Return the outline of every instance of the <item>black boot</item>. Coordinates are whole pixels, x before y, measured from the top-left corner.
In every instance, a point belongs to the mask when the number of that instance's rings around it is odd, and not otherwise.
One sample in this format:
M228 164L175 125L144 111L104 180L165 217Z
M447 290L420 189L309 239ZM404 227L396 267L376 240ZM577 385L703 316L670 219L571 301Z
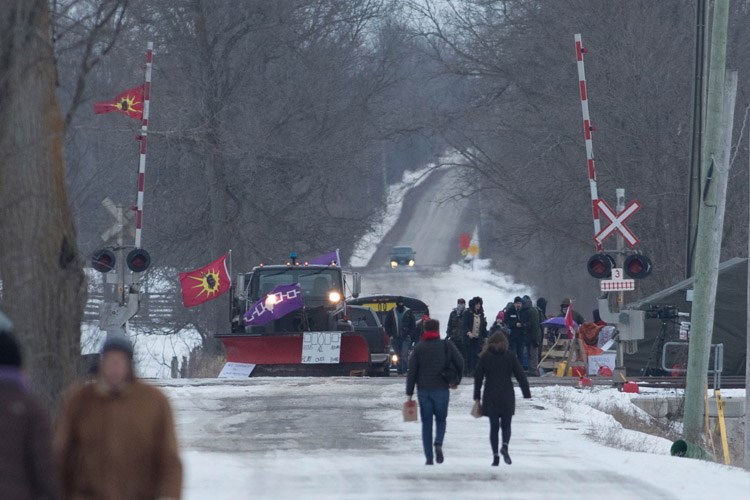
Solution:
M442 450L442 446L437 444L434 446L435 454L435 460L438 464L442 464L444 460L444 456Z
M434 459L427 459L425 465L434 465L433 460Z
M513 463L509 455L508 450L508 445L504 443L501 449L501 453L504 459L505 463L509 465Z
M493 459L492 466L498 466L499 464L499 459L500 461L499 455L494 455Z

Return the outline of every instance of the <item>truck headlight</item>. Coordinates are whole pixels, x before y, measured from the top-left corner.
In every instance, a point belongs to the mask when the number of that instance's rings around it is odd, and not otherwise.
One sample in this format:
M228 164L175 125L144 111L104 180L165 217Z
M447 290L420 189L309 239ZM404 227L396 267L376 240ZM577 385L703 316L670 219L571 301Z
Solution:
M392 260L390 264L392 268L394 268L398 267L398 262L394 260Z
M411 259L408 264L411 268L412 267L415 265L415 261L412 259Z
M328 297L330 302L335 303L336 303L340 302L341 298L341 294L335 291L331 291L333 292L330 292Z

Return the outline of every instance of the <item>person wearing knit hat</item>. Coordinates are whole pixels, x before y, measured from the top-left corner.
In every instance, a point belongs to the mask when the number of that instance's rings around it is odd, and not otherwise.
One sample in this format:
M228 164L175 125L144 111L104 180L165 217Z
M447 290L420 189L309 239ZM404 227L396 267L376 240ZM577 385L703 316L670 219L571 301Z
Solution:
M456 388L460 382L463 371L463 358L454 344L440 339L439 322L433 318L424 323L424 333L409 359L406 394L411 402L416 385L422 424L422 436L426 465L440 464L444 461L443 446L450 397L449 388ZM433 443L433 419L435 423L435 437Z
M20 347L13 333L13 325L7 317L0 311L0 490L3 498L57 498L52 457L49 417L30 391L21 370L23 363Z
M169 402L159 389L137 379L134 374L133 359L133 345L125 335L111 335L103 342L97 378L93 383L80 384L70 389L66 395L55 432L54 447L62 483L63 498L101 498L116 499L145 498L180 499L182 488L182 469L172 412Z
M468 341L468 345L466 349L465 371L464 375L473 376L478 360L479 352L488 334L488 326L483 307L483 299L478 296L471 299L469 303L469 309L464 321L464 327Z
M560 314L557 316L565 317L567 310L571 305L571 299L565 298L561 301L560 308ZM573 318L576 323L580 326L586 320L584 318L574 307L573 312Z

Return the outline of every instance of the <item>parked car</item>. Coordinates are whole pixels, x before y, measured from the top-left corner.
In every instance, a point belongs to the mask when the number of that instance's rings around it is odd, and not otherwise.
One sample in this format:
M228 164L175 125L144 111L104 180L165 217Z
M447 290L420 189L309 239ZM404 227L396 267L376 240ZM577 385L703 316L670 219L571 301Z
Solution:
M358 305L351 305L347 302L346 315L351 323L354 331L364 337L367 342L370 353L370 367L367 373L372 376L389 376L390 372L391 360L390 339L377 314L370 308ZM337 314L337 319L343 319L343 311Z
M416 253L411 246L397 246L392 248L389 255L391 268L397 268L400 266L414 267L415 263L415 257Z

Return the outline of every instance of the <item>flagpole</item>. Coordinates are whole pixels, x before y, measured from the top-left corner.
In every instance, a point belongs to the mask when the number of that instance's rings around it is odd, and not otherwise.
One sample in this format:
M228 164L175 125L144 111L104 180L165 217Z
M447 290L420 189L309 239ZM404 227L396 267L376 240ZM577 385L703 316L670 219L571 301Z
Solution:
M153 42L147 42L145 79L144 88L144 98L141 131L139 138L140 144L139 169L138 180L138 190L136 208L136 224L135 247L141 249L142 239L143 207L144 198L147 140L148 124L150 108L150 98L152 67L153 53Z

